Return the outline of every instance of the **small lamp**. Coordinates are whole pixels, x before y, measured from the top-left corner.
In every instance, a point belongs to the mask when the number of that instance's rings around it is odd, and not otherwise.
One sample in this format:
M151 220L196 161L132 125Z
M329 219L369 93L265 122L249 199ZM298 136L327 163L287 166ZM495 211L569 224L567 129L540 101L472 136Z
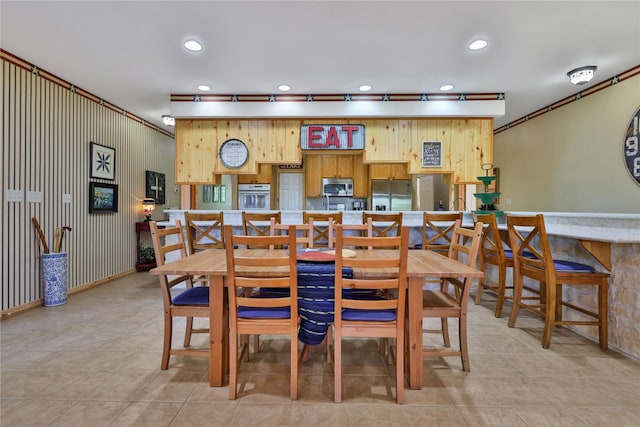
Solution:
M142 202L143 213L146 222L150 221L152 216L155 212L155 200L152 198L145 198Z
M597 66L584 66L572 70L567 73L567 75L570 79L571 83L575 85L582 85L588 83L592 79L597 68Z

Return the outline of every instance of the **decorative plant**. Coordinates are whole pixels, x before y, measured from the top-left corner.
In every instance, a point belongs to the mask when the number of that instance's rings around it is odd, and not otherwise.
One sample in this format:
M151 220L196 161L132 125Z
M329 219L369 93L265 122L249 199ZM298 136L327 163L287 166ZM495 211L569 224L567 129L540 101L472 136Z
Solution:
M151 247L142 247L140 250L140 262L143 263L155 262L155 258L154 249Z

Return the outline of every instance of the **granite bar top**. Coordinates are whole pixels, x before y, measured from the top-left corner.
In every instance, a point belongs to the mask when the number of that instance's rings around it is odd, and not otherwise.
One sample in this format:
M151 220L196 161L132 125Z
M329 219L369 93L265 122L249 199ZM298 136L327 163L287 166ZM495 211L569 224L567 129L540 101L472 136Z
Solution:
M625 244L640 243L640 214L589 213L557 212L534 212L514 211L509 213L516 215L533 215L540 213L544 214L547 233L551 235L586 240ZM414 228L422 228L423 211L403 211L403 225ZM236 210L223 210L225 224L236 226L242 226L242 211ZM302 211L281 211L282 223L297 224L302 223ZM362 222L362 211L343 211L343 224L356 224ZM184 223L184 210L164 210L169 217L169 221L159 223L165 225L173 225L178 218ZM463 222L470 225L473 220L471 211L464 211L463 216ZM505 216L499 218L499 228L505 228ZM210 211L201 210L197 212L221 212L218 210ZM369 211L367 212L382 213L378 211ZM327 211L316 211L323 213Z

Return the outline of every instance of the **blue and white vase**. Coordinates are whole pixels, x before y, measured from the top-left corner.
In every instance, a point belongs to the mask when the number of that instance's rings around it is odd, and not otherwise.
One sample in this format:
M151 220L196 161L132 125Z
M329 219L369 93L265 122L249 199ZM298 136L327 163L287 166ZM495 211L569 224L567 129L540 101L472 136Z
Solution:
M67 276L68 272L67 253L62 251L61 253L54 253L42 254L42 266L44 282L44 298L45 306L55 306L67 303Z

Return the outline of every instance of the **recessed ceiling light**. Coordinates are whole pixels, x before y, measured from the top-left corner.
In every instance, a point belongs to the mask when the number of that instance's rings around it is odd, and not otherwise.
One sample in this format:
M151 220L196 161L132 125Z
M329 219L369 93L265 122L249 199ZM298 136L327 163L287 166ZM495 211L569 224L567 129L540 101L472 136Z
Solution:
M210 86L201 84L197 86L198 90L202 91L207 92L211 90Z
M442 91L448 91L452 90L454 86L450 84L446 84L440 87L441 92Z
M479 50L485 48L488 44L489 43L485 40L481 39L476 39L469 44L469 49L474 50Z
M202 44L197 41L193 39L191 39L184 42L184 45L187 50L194 52L198 52L202 50Z
M291 87L285 84L283 84L278 86L278 89L283 92L286 92L291 90Z
M372 86L367 84L363 85L362 84L359 88L359 90L363 92L370 91L372 88Z

